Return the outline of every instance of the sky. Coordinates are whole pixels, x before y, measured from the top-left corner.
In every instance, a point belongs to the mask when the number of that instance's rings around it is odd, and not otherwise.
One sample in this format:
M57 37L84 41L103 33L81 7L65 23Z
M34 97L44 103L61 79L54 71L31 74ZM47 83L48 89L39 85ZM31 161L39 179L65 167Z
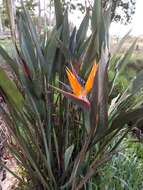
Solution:
M110 33L112 35L122 36L126 34L131 28L132 30L131 34L134 36L138 36L143 35L143 0L136 0L136 6L135 15L133 17L132 23L127 26L123 26L123 25L117 23L113 23L111 24Z
M133 19L131 23L126 26L122 24L122 25L118 23L114 22L111 25L110 29L110 33L111 35L115 35L119 37L123 37L129 30L133 30L131 31L131 35L135 36L139 36L142 35L143 37L143 0L136 0L136 5L135 14L133 15ZM81 22L81 17L79 16L79 19L77 15L82 15L81 14L81 13L77 11L75 14L70 15L70 19L72 22L75 21L77 21L73 23L76 24L78 27Z
M143 35L143 0L136 0L136 6L135 15L134 13L132 23L126 26L122 25L118 23L112 23L110 29L110 33L111 35L115 35L121 37L125 35L131 28L132 30L131 35L136 36L138 36ZM77 12L69 16L71 18L69 18L72 22L78 26L81 22L81 18L79 17L78 19L78 15L82 14L80 13L82 12ZM41 0L41 5L45 6L44 5L44 0ZM77 1L81 2L79 1L85 1L83 0L73 0L71 1L76 1L77 3Z

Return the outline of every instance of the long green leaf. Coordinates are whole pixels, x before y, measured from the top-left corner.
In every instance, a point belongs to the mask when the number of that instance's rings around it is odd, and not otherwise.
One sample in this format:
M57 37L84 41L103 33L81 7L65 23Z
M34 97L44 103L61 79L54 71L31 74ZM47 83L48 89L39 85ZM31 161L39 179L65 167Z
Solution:
M131 92L132 93L134 94L137 93L141 90L143 89L143 70L141 70L137 75L134 80L133 79Z
M64 16L64 18L62 28L62 37L61 38L63 39L61 39L64 45L64 46L68 48L69 47L70 33L69 25L68 16L68 10L66 10Z
M108 50L106 49L102 49L101 60L99 64L98 75L98 83L99 81L98 87L99 87L98 91L98 95L99 111L99 119L100 121L99 120L100 129L97 131L103 132L103 130L105 130L108 126L108 82L107 84L108 76L107 72L108 62Z
M125 67L128 63L130 58L131 58L135 45L137 41L137 38L131 45L127 51L119 61L115 67L115 69L119 72L121 72Z
M93 9L92 12L92 16L91 21L92 31L95 32L95 30L98 30L96 29L100 30L101 18L102 20L101 15L102 15L101 10L102 12L101 4L101 0L95 0L94 3Z
M63 9L62 5L61 0L54 0L54 4L56 17L56 23L57 29L62 25L63 21Z
M123 112L113 120L111 127L114 128L120 127L124 127L125 124L132 123L136 123L139 118L143 117L143 108L141 107L142 108L138 108L134 110L127 112Z
M0 47L0 54L4 59L6 61L6 65L7 63L13 70L17 75L18 73L18 68L16 63L9 55L6 51L1 45Z
M65 171L68 167L72 154L74 149L74 145L72 145L66 149L64 157L65 169Z
M78 50L81 45L86 39L87 31L89 27L89 11L88 11L83 19L83 21L82 21L80 26L77 32L76 39L77 45L76 49Z
M119 75L127 65L128 64L133 52L135 45L137 40L135 40L131 45L125 54L120 58L115 66L115 74L113 79L111 83L111 87L109 95L110 93L110 96L112 92L116 83L116 81Z
M7 98L10 103L14 106L20 110L23 109L24 103L24 99L22 95L16 86L14 82L10 80L5 72L1 67L0 69L0 86L6 95Z
M45 59L43 55L39 40L38 36L36 32L36 30L29 14L26 10L24 6L23 5L23 9L24 11L20 14L24 17L22 18L26 20L29 27L29 31L30 30L33 42L35 45L39 59L40 59L40 64L43 68L43 70L46 74L47 72L48 71L44 68L46 68L46 64Z

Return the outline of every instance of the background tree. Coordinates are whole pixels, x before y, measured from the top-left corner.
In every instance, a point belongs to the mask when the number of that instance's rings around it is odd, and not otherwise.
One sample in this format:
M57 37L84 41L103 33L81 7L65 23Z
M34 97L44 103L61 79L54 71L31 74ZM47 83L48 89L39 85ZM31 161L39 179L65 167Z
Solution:
M54 3L53 5L54 0L48 0L50 1L42 0L23 0L23 2L27 10L29 10L30 15L34 18L36 24L38 29L40 30L40 28L44 25L46 29L46 25L53 25L53 24L55 20L54 16ZM112 21L119 22L124 23L122 24L127 24L131 22L133 14L135 13L135 0L111 0L112 1L112 8L111 17ZM61 0L61 1L66 9L67 5L71 13L75 13L73 12L78 11L80 12L76 14L78 15L82 15L79 13L85 13L87 8L91 11L93 4L93 0L83 0L85 1L77 0ZM0 0L0 30L1 32L6 31L6 29L10 27L9 17L6 4L7 0ZM14 8L16 13L17 13L18 15L21 10L21 5L20 0L15 0L17 1L12 1L12 6L16 8ZM105 9L110 0L106 0L102 0L102 5Z
M11 31L12 38L15 42L16 38L16 26L15 21L16 11L16 7L15 0L8 0L6 1L7 5L7 10L9 18Z
M111 15L112 20L116 21L117 22L121 21L122 23L126 24L130 23L135 12L135 7L136 1L134 0L130 0L126 1L122 0L112 0L113 4L112 2L112 17ZM105 2L110 0L103 0Z
M1 35L3 31L2 18L2 7L3 3L2 0L0 2L0 31Z
M126 24L130 23L132 19L132 17L135 12L135 0L126 0L128 1L120 0L112 0L110 1L112 1L112 8L111 17L112 21L120 22ZM86 0L82 2L79 0L62 0L63 3L65 7L69 7L71 11L75 10L79 10L83 13L85 12L87 7L90 8L92 8L93 4L93 0ZM102 1L103 7L105 8L107 4L110 0L103 0Z
M23 0L23 2L27 10L29 10L29 11L33 16L35 11L35 10L38 5L39 8L39 2L41 1L37 0ZM17 13L19 13L20 10L21 12L21 0L17 0L17 4L16 5L17 9Z

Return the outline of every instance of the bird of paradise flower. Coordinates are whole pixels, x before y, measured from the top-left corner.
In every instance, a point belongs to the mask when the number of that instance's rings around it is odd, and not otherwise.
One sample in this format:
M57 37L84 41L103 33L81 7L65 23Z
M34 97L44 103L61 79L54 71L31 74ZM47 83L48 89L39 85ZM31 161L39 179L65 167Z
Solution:
M94 80L94 78L96 74L98 68L98 64L95 63L92 68L88 77L87 80L83 86L82 82L83 80L78 76L74 68L72 66L72 72L67 66L66 68L66 72L70 85L70 89L69 87L69 86L64 83L61 82L65 87L68 91L69 90L69 88L71 92L68 92L55 87L54 88L60 92L66 97L72 100L76 103L82 107L86 109L90 109L90 103L87 97L87 95L91 90L93 86Z

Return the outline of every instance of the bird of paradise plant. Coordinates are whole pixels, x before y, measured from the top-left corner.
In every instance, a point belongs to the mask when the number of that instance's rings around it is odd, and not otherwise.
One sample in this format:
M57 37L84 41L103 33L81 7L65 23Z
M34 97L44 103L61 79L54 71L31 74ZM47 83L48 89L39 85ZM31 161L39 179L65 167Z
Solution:
M7 139L7 146L17 161L20 167L24 169L26 176L21 176L18 174L14 174L20 182L20 188L36 190L66 190L95 189L92 181L99 168L109 161L116 152L116 148L131 128L128 124L138 125L143 117L143 108L140 102L133 102L129 108L128 103L132 98L142 87L143 82L137 83L141 79L142 73L137 77L124 93L112 99L112 92L116 83L116 78L128 62L135 45L134 42L126 53L118 59L118 51L109 57L109 31L111 7L106 5L107 10L103 10L101 0L94 0L94 4L92 10L92 15L87 12L78 30L75 28L71 31L69 30L68 15L68 11L63 12L63 6L60 0L54 0L55 13L56 17L56 26L53 30L45 34L44 43L40 43L39 36L33 23L29 15L24 6L17 19L18 23L19 37L14 45L15 49L14 53L15 57L11 56L0 46L0 53L10 67L16 79L11 81L4 70L0 67L0 93L2 94L7 105L7 110L0 104L0 112L4 118L11 135L11 139ZM90 17L92 29L91 34L88 38L87 33ZM115 76L112 78L108 75L111 65L114 70ZM86 82L81 78L75 68L81 68L82 78L87 79ZM126 38L119 43L119 50ZM67 66L68 63L73 63L70 70ZM60 89L61 83L66 89ZM85 75L90 68L89 76ZM77 105L82 107L84 109L79 109ZM70 85L67 86L67 78ZM90 97L87 96L90 92Z

